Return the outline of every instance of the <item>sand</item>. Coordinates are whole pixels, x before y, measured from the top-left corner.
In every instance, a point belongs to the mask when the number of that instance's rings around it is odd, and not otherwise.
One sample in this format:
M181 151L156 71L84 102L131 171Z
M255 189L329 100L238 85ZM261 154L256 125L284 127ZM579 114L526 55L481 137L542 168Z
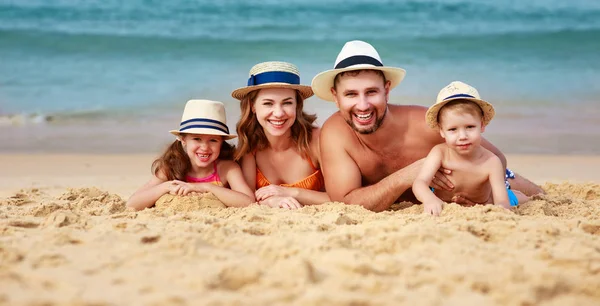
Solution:
M150 155L5 155L0 157L0 305L195 305L199 304L220 305L398 305L600 305L600 158L592 156L508 156L513 169L541 184L547 193L510 211L491 206L463 207L448 203L438 219L422 214L422 206L394 205L390 211L374 213L357 206L332 203L292 211L255 205L245 208L226 208L211 194L183 198L167 195L160 199L155 208L137 212L126 209L124 200L149 178Z

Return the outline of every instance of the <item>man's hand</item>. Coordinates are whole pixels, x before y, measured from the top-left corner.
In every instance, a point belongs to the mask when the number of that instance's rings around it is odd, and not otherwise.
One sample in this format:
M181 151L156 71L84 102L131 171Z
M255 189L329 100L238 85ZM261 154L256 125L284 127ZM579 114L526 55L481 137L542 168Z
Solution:
M441 189L445 190L450 191L454 189L454 186L450 181L447 176L451 175L452 171L448 169L442 168L440 168L435 175L431 181L430 186L431 187L435 189Z
M263 187L256 190L255 195L257 201L262 201L267 199L267 198L275 196L280 197L292 197L291 190L289 187L284 187L277 185L269 185L264 187Z
M455 203L465 206L474 206L479 204L480 203L476 203L468 199L463 196L459 195L456 195L452 197L452 201Z
M277 208L296 209L302 208L302 206L295 198L291 197L286 197L272 196L263 201L260 201L259 204L268 206L273 208Z
M424 213L433 215L434 216L439 216L442 210L443 202L440 200L436 201L435 201L424 203Z

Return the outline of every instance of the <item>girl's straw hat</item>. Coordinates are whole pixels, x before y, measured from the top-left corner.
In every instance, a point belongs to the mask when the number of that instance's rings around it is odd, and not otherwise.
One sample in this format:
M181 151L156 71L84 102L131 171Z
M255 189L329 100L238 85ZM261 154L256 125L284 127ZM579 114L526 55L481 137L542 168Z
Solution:
M257 64L251 68L247 85L249 86L236 89L231 93L232 97L241 100L249 93L255 90L267 88L286 88L298 90L303 99L305 99L313 95L313 92L310 86L300 85L300 77L298 68L293 64L285 62L274 61L270 61Z
M340 73L347 71L368 69L369 70L378 70L383 72L386 79L391 82L390 89L398 85L402 80L406 73L404 69L394 67L384 66L378 53L372 45L363 41L355 40L346 43L338 55L335 62L334 69L322 72L315 76L312 81L312 86L313 90L318 97L327 101L335 101L330 89L334 86L334 79Z
M222 136L226 139L231 139L238 136L229 133L229 129L226 123L226 116L224 104L222 102L207 100L189 100L185 106L180 125L179 130L171 130L170 133L179 137L182 133L191 134L196 134L217 135Z
M483 126L487 125L495 115L495 111L492 105L486 101L482 100L477 90L473 87L465 83L458 81L454 81L442 89L437 96L436 103L427 110L426 115L426 120L428 125L432 128L438 128L438 115L441 108L449 102L456 100L468 100L476 103L481 108L482 112Z

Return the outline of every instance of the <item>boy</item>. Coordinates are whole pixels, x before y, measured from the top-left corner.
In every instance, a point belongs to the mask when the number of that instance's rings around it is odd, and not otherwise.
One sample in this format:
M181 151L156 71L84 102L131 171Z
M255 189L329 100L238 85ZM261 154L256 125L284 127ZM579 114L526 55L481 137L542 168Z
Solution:
M442 209L443 202L454 202L455 196L463 196L470 199L475 203L499 205L506 208L528 200L527 196L518 191L512 191L505 186L505 170L499 158L481 145L482 138L481 134L495 114L493 106L489 103L481 99L476 89L462 82L456 81L451 83L439 92L435 105L429 108L426 114L426 121L431 128L438 129L445 142L434 147L429 153L417 178L413 184L413 191L418 200L423 203L425 213L438 216ZM429 186L432 179L440 167L452 170L452 174L449 178L455 187L453 191L441 190L430 190Z

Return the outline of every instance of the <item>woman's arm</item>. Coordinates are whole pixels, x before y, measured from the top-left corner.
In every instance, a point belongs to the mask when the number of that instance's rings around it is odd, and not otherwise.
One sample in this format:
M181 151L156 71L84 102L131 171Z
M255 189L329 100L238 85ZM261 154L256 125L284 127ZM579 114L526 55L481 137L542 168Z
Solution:
M256 163L255 156L251 154L246 154L241 160L241 170L248 187L254 192L256 184Z

